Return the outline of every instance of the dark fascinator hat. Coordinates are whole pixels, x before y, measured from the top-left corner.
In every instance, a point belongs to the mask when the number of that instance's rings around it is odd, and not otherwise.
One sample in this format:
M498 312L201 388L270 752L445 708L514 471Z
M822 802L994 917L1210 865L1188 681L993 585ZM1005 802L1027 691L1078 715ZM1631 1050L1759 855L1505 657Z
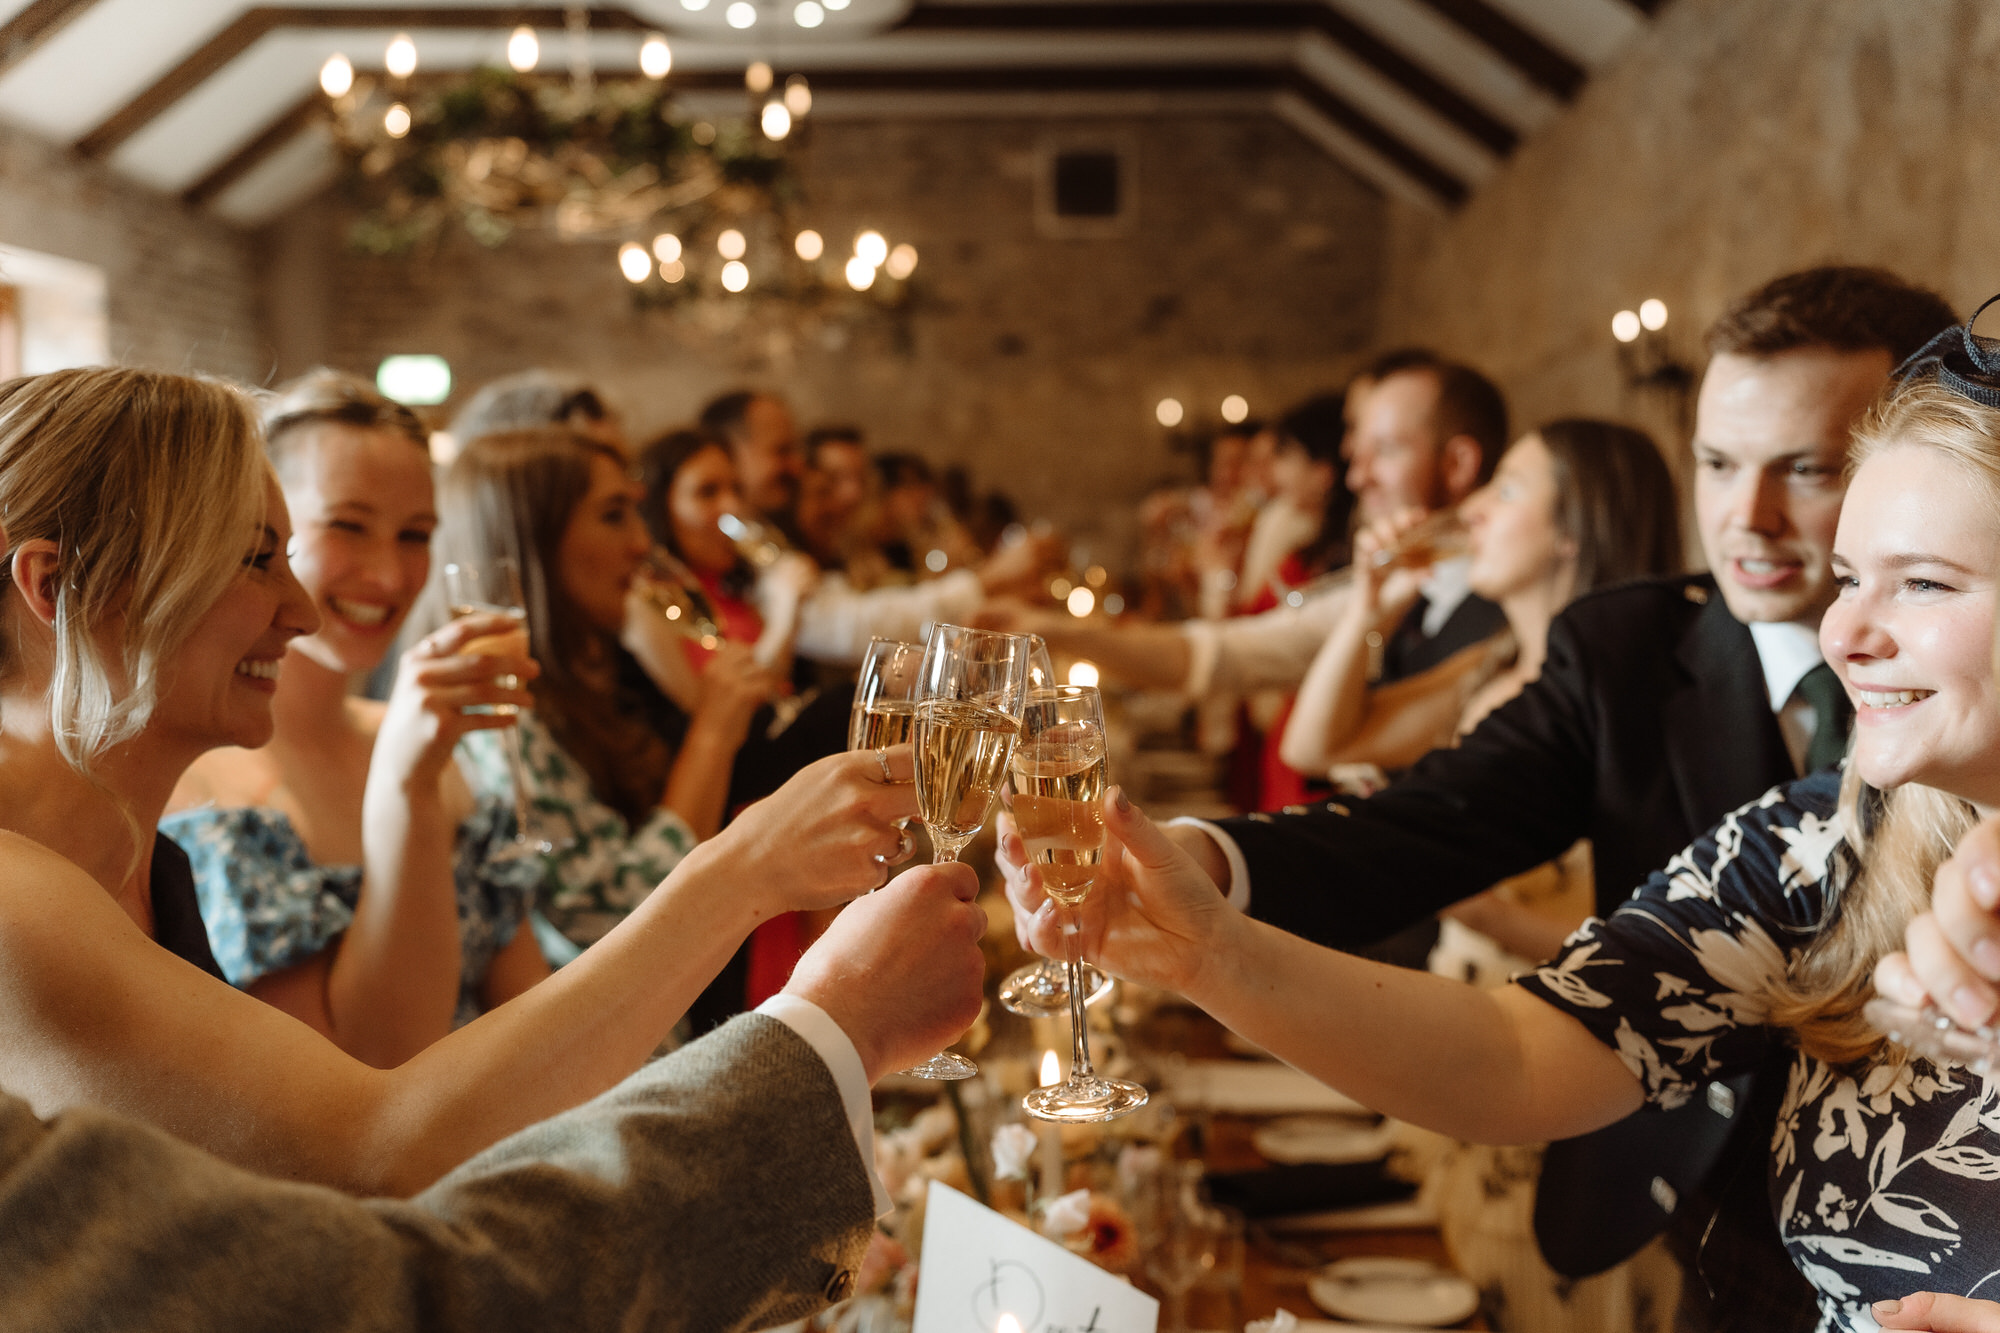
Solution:
M1987 407L2000 408L2000 340L1976 336L1972 331L1983 311L2000 301L1999 294L1984 302L1963 325L1944 329L1902 363L1893 376L1900 385L1929 375L1956 394Z

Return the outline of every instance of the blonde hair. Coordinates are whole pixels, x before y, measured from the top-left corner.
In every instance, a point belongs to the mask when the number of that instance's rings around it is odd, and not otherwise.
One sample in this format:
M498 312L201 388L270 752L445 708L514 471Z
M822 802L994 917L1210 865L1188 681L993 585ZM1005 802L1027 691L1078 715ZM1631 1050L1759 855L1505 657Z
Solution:
M1829 894L1826 922L1791 969L1769 1008L1771 1022L1793 1030L1802 1051L1839 1066L1882 1061L1899 1063L1907 1057L1864 1020L1861 1007L1873 996L1872 973L1877 960L1902 947L1910 920L1929 908L1934 875L1978 817L1971 803L1937 788L1914 783L1884 792L1868 786L1850 764L1841 787L1840 818L1856 863L1847 883ZM1865 461L1891 447L1916 446L1937 450L1977 480L2000 523L2000 410L1975 403L1927 377L1906 382L1872 408L1855 430L1848 461L1849 476ZM1996 643L1996 670L2000 670L2000 643Z
M96 368L53 372L0 384L0 523L10 552L29 540L48 540L59 548L50 703L53 735L64 760L88 778L105 751L135 736L148 724L157 700L160 668L238 573L263 523L266 469L254 410L245 392L219 381L128 369ZM19 670L14 643L0 638L0 678ZM100 641L100 628L122 614L122 632L115 644Z

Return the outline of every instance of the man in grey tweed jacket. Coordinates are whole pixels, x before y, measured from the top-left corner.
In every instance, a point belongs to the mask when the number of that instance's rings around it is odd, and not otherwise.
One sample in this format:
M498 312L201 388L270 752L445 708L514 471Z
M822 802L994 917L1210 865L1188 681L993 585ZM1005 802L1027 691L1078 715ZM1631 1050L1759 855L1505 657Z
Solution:
M22 1101L0 1093L0 1328L12 1331L240 1330L323 1331L753 1330L797 1319L849 1293L883 1196L869 1164L868 1082L948 1044L977 1014L982 973L975 874L963 867L938 867L851 904L800 963L784 995L641 1071L602 1097L495 1144L410 1201L357 1200L323 1187L277 1181L232 1167L153 1128L84 1108L41 1122Z

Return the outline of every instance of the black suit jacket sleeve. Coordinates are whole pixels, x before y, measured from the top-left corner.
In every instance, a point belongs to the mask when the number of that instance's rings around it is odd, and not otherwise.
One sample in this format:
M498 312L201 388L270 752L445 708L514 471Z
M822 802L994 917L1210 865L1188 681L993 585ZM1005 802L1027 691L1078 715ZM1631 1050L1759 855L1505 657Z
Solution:
M1250 868L1250 914L1321 944L1352 949L1386 937L1513 874L1550 859L1590 833L1596 785L1598 724L1587 661L1572 625L1560 618L1550 631L1549 653L1541 678L1482 722L1456 749L1433 751L1392 787L1364 801L1336 800L1302 810L1223 821Z

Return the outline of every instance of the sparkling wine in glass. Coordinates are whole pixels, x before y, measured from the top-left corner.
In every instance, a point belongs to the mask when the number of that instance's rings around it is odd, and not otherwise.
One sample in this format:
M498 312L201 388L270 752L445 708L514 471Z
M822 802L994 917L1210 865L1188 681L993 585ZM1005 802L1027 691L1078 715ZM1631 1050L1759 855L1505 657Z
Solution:
M920 667L920 682L913 738L919 809L934 846L934 863L953 862L987 820L1005 782L1018 736L1027 683L1030 645L1029 637L937 623L931 628ZM905 1072L920 1077L944 1079L971 1077L978 1067L955 1053L945 1052Z
M1422 567L1466 553L1469 549L1470 534L1457 510L1447 509L1431 514L1402 533L1393 544L1375 552L1371 559L1371 566L1380 571L1396 567Z
M525 603L517 564L510 557L500 557L483 566L447 562L443 571L447 603L454 618L477 614L503 616L515 622L517 628L471 639L459 650L469 655L528 655L529 641ZM500 742L509 767L516 820L514 847L518 855L545 855L553 851L553 845L532 836L532 804L518 726L505 728ZM471 710L505 717L519 714L517 705L474 706ZM503 688L518 689L518 678L508 674L498 680Z
M667 550L656 546L649 554L634 582L635 591L656 610L674 631L713 650L722 636L714 611L693 572Z
M1003 1009L1031 1018L1057 1018L1068 1011L1068 979L1066 966L1054 959L1040 959L1009 974L997 989L997 998ZM1030 636L1029 695L1055 688L1058 682L1046 642L1039 636ZM1087 991L1086 1004L1093 1004L1111 993L1111 977L1086 963L1083 970ZM1007 803L1018 816L1018 799ZM1018 781L1012 787L1019 792Z
M1108 782L1108 763L1101 697L1095 687L1063 686L1030 695L1020 724L1022 739L1012 759L1016 824L1049 897L1059 905L1065 949L1073 1046L1069 1076L1064 1082L1034 1090L1023 1099L1024 1111L1041 1119L1074 1123L1102 1122L1129 1114L1146 1105L1148 1091L1137 1083L1100 1076L1093 1069L1089 1047L1078 909L1100 881L1106 838L1102 802Z
M878 751L913 741L924 647L920 644L875 638L869 644L859 672L850 723L848 747L850 751ZM895 855L883 864L898 864L913 851L908 818L896 820L901 842Z

